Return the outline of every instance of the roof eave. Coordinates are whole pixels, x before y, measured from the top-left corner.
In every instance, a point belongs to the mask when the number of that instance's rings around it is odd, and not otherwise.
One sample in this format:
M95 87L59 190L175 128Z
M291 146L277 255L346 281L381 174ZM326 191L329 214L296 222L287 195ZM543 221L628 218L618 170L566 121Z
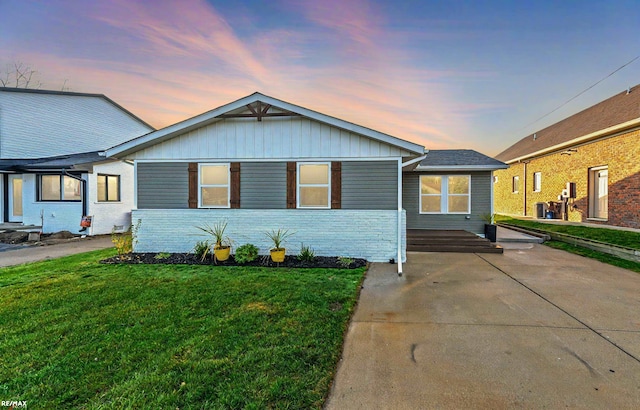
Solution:
M502 161L507 164L511 164L553 152L565 149L575 145L587 142L613 134L625 131L640 126L640 117L611 127L610 127L582 136L560 144L549 147L527 154L508 160Z
M509 165L505 164L503 165L452 165L436 166L438 165L428 166L419 165L412 171L416 172L425 171L491 171L501 169L507 169Z

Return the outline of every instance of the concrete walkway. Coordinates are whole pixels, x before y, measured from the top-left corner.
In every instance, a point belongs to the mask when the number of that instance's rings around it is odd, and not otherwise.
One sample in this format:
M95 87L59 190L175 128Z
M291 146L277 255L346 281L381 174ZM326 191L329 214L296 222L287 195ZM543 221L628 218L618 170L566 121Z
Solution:
M374 264L367 275L357 309L348 330L342 358L326 409L394 409L463 408L484 409L533 408L630 409L640 406L640 274L536 244L527 244L528 249L507 249L503 255L410 253L403 278L396 276L394 265Z
M113 247L110 235L101 235L92 237L80 238L63 243L53 245L41 246L23 246L17 247L0 252L0 267L4 267L39 261L101 249L105 249Z

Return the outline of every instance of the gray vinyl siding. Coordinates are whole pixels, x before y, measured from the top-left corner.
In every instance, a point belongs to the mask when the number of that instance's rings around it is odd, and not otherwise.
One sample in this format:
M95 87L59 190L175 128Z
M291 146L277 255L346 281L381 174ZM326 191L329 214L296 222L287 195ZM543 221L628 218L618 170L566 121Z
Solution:
M403 206L406 211L407 219L407 229L429 229L452 230L464 230L480 234L484 233L484 221L483 216L491 212L491 194L492 172L441 172L426 173L408 172L403 174ZM419 214L419 175L471 175L471 214ZM471 219L466 219L467 215Z
M179 209L188 208L188 163L137 163L137 209Z
M397 209L398 163L395 161L380 161L366 162L362 161L358 162L342 162L342 209L367 209L388 210Z
M241 174L240 181L240 207L244 209L286 209L286 192L287 186L286 175L286 162L251 163L247 162L241 164L240 169Z

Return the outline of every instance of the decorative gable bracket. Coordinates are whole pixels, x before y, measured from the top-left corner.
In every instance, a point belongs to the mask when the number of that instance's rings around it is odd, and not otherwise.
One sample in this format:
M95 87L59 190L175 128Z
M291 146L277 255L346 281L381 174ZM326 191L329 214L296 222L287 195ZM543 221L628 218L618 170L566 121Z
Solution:
M268 112L274 107L270 104L264 104L260 101L256 102L251 104L247 104L246 106L250 113L230 113L219 115L218 118L257 118L257 121L262 121L262 118L267 117L301 116L302 115L291 111L285 110L274 112Z

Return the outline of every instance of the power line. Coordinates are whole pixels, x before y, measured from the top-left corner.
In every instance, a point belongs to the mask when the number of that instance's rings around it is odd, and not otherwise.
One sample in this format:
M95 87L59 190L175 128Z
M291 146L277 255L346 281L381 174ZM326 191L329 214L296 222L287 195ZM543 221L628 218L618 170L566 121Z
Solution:
M536 123L546 117L563 107L578 97L591 89L600 83L613 75L627 66L631 64L640 58L640 54L628 62L618 68L606 76L587 88L568 100L563 103L546 114L545 114L517 131L521 131Z

